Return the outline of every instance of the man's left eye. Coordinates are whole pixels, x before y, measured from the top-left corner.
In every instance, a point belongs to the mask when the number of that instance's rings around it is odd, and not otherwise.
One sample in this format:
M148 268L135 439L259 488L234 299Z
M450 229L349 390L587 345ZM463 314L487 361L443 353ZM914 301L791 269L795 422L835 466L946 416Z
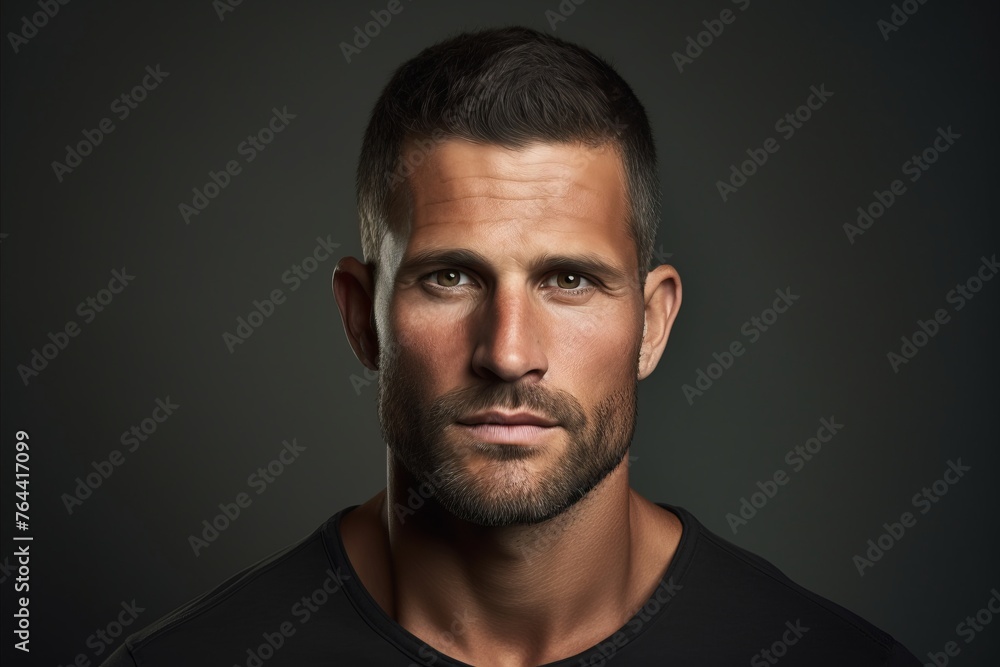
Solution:
M555 279L556 286L562 289L569 290L576 290L588 287L593 286L592 281L578 273L568 272L561 272L552 275L549 280Z

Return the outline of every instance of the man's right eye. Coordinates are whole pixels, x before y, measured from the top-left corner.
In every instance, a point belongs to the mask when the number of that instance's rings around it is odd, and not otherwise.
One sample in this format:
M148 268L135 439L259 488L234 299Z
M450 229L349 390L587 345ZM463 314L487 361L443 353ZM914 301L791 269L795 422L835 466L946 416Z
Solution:
M470 279L465 282L460 281L462 276L468 278L468 274L458 270L452 269L444 269L429 273L426 277L434 285L442 287L453 287L474 284Z

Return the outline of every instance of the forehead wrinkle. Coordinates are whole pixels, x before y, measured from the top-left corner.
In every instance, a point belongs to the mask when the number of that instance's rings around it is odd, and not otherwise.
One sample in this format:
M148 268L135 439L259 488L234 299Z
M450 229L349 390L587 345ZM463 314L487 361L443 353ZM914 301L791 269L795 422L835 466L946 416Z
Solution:
M438 160L427 174L439 184L451 184L468 180L507 183L545 183L574 180L592 159L585 159L581 165L579 161L568 165L565 160L546 160L534 162L519 159L522 155L512 156L486 156L474 161L448 163Z
M508 179L493 179L500 182L496 184L473 183L466 187L449 188L449 192L434 192L418 194L414 203L421 207L437 206L465 200L527 201L564 198L577 184L561 179L533 180L517 181L520 185L512 185ZM430 199L429 195L438 195L434 199ZM589 192L591 188L580 188Z
M582 229L594 222L587 214L563 211L558 214L537 218L527 218L514 212L498 215L494 212L473 216L452 215L440 217L429 216L421 220L411 240L411 248L442 243L448 245L454 244L491 245L501 238L531 239L534 234L543 233L562 239L558 243L577 241ZM620 234L625 235L624 229Z
M536 193L522 197L477 194L424 202L415 202L412 210L414 222L421 226L432 224L487 224L490 228L500 224L518 224L530 220L535 224L547 221L570 221L581 228L595 223L595 215L602 220L615 213L603 197L603 192L598 188L584 187L577 182L559 192L551 193ZM533 207L529 202L537 202Z
M488 195L473 195L415 204L412 218L421 225L435 224L452 222L465 225L472 223L500 224L505 222L516 223L530 220L536 222L570 220L584 226L593 224L595 215L599 210L602 220L609 211L603 211L599 198L587 195L585 201L574 201L561 194L540 194L526 197L503 197ZM536 206L523 206L528 202L537 202Z
M450 176L446 173L433 174L437 185L463 185L468 181L488 187L494 187L506 184L516 187L520 184L541 184L569 180L573 180L567 174L570 170L563 170L562 174L543 175L527 175L523 178L518 178L516 174L495 175L488 173L468 173L469 169L465 168L461 174ZM524 175L524 170L519 168L520 173Z
M435 174L436 181L435 185L460 188L465 187L477 187L487 189L515 188L535 185L540 186L569 182L576 182L582 175L576 170L565 168L557 174L550 173L533 175L520 168L518 174L495 175L486 173L480 174L465 173L450 177L445 174Z
M484 179L519 183L542 182L558 180L563 180L559 177L553 176L554 177L544 178L531 177L523 179L514 178L509 176L494 176L487 174L464 174L451 177L439 177L439 183L450 183L463 180L472 179Z
M422 202L420 205L425 206L433 206L446 205L450 203L455 202L473 199L485 199L505 201L530 201L540 199L545 199L558 198L558 195L548 194L542 194L537 196L517 197L506 197L489 194L481 194L449 198L437 201Z
M548 153L548 145L537 151L491 151L492 147L448 143L439 147L428 161L409 178L410 210L411 234L422 228L434 239L444 235L475 233L469 226L476 225L495 233L500 226L512 227L506 234L522 235L541 228L566 236L576 233L575 229L551 229L568 225L581 230L596 224L602 226L616 222L623 213L616 199L626 191L621 176L620 156L615 155L614 165L606 164L606 151L591 151L571 153ZM453 233L448 226L457 227Z

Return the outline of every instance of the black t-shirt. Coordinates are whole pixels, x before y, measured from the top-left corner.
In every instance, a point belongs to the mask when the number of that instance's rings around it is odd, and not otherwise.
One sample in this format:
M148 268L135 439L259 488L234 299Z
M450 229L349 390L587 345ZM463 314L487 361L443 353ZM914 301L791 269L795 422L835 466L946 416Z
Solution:
M621 629L582 653L551 663L547 667L651 666L780 665L834 666L920 666L916 658L888 635L847 610L795 584L771 564L711 533L683 508L659 504L679 517L684 527L680 542L657 590ZM429 647L385 614L361 584L347 558L339 530L339 518L354 506L335 514L308 537L255 564L130 637L102 665L108 667L210 666L215 667L337 666L362 667L467 666ZM461 618L457 615L451 631L461 634ZM436 644L449 641L444 634Z

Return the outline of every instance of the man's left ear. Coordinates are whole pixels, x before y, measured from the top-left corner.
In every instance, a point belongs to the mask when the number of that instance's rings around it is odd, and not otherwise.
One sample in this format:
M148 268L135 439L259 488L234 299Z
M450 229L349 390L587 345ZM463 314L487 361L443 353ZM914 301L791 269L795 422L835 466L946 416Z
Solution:
M681 304L682 287L680 278L676 270L671 265L660 265L648 273L644 289L644 326L638 372L638 379L642 380L649 376L657 365L666 345L672 327Z

